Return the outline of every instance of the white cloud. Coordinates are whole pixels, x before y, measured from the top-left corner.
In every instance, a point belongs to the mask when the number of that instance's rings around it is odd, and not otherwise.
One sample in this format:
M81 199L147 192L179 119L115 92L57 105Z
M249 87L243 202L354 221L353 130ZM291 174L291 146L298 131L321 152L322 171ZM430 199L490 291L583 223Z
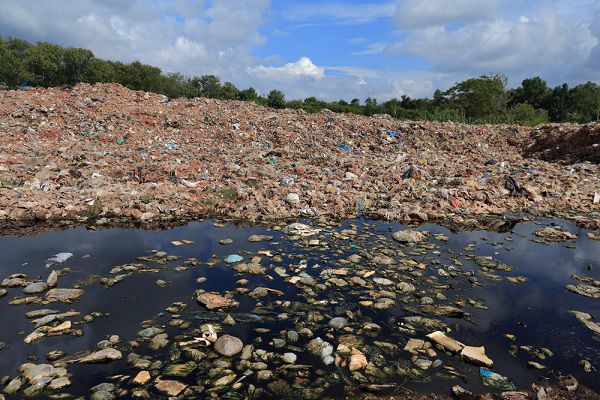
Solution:
M393 17L395 10L395 3L389 3L380 4L376 3L352 4L347 4L340 2L330 3L325 2L321 3L304 5L296 5L288 9L283 13L288 20L299 21L330 20L335 22L347 24L360 24L370 22L378 18Z
M461 23L490 18L497 14L501 0L454 0L450 2L446 0L431 0L423 1L397 0L397 7L395 13L395 19L399 26L403 28L413 28L440 25L446 25L452 23Z
M284 80L306 77L317 79L324 77L325 69L316 65L307 57L302 57L295 62L288 63L280 67L268 67L261 65L254 67L249 67L248 70L250 73L262 78L267 78L271 79Z

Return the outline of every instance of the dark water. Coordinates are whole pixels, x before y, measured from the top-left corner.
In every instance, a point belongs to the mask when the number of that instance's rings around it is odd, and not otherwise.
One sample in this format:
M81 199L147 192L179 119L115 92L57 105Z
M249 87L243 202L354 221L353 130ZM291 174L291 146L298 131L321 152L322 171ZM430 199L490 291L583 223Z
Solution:
M303 246L302 241L289 241L286 234L264 228L230 225L215 228L212 221L203 221L165 231L103 229L94 231L78 228L26 237L0 237L0 279L15 273L24 273L29 277L45 279L51 269L45 269L45 260L56 253L71 252L75 257L52 268L70 267L71 272L59 278L59 287L73 287L91 275L109 276L114 266L135 262L135 258L157 250L181 257L155 273L138 273L107 289L97 282L84 285L84 297L72 304L53 303L48 305L8 305L8 300L22 295L21 288L8 288L9 294L0 300L0 340L8 345L0 353L0 376L17 377L17 368L25 362L46 363L46 353L58 349L71 353L94 349L97 342L115 334L120 335L124 359L106 364L74 364L67 367L74 383L60 392L86 396L90 388L116 374L135 376L137 372L126 363L127 341L136 339L144 321L153 320L156 325L165 326L171 340L183 331L167 325L171 315L163 312L172 302L181 301L190 305L181 315L197 329L204 322L219 324L225 314L214 316L195 301L194 292L199 289L221 293L236 290L239 278L249 279L248 289L263 286L283 291L285 295L280 297L273 294L258 300L263 305L256 310L257 301L244 294L234 294L239 306L228 311L239 321L243 321L245 313L257 315L256 320L231 326L221 325L223 332L239 337L245 343L253 343L259 335L263 341L254 347L282 354L290 349L274 349L268 342L282 330L299 329L311 308L300 289L286 282L274 272L273 266L290 267L307 260L307 272L317 278L324 267L339 268L339 260L357 252L365 257L387 249L402 250L406 258L427 263L422 279L437 275L437 269L455 265L460 272L457 277L437 277L437 283L451 285L443 293L449 300L435 303L451 304L456 299L474 299L488 307L482 310L467 304L463 308L472 315L467 319L438 317L453 328L450 336L468 345L485 345L487 354L495 363L493 371L508 377L520 388L526 389L543 377L553 381L559 373L572 374L584 385L600 392L600 372L585 373L578 363L584 358L600 369L600 339L566 311L573 309L600 317L600 300L584 297L564 290L565 285L582 283L571 279L572 274L600 279L600 242L588 240L584 231L564 221L544 221L517 225L512 232L500 233L479 231L454 234L439 226L428 225L418 228L449 236L448 243L429 238L436 248L404 247L390 240L392 232L404 227L398 224L351 221L340 227L324 229L319 237L328 248ZM364 337L367 346L376 340L399 345L399 352L385 355L388 361L409 360L411 355L401 349L411 336L399 331L401 317L412 315L398 300L395 307L379 311L359 306L355 303L368 297L365 289L349 286L321 291L314 300L327 300L325 319L311 328L315 334L337 347L336 334L326 327L329 318L352 310L356 318L349 323L354 330L369 320L383 327L375 338ZM494 391L481 383L478 367L462 362L459 357L437 353L444 365L452 365L463 375L463 379L445 379L438 368L425 371L417 381L392 376L369 383L402 383L402 387L418 392L447 394L450 387L457 384L476 392ZM83 337L55 336L30 345L23 344L23 337L34 330L24 313L41 308L52 308L60 311L77 310L83 315L98 312L110 314L74 328L83 329ZM344 374L342 370L327 366L304 349L308 340L301 338L294 349L299 363L315 365L308 380L321 379L325 372L331 385L326 394L335 398L343 398L343 382L330 373ZM260 249L266 249L283 258L279 263L262 256L267 275L240 275L221 260L229 254L240 254L248 261ZM494 280L482 275L470 255L490 256L515 268L511 272L493 271L497 276L526 276L528 282L516 284L503 279ZM532 231L556 222L579 236L576 242L542 244L533 242ZM511 344L550 348L554 356L541 360L521 350L515 357L509 353ZM153 352L143 345L133 351L168 361L169 348ZM346 240L331 235L354 224L358 235ZM178 273L172 268L190 257L198 258L199 264ZM272 242L249 243L246 238L252 234L265 234L276 236ZM482 286L471 286L463 273L472 269ZM544 370L527 369L530 359L546 366ZM291 300L295 305L290 309L282 308L277 301ZM172 240L192 239L192 243L174 247ZM233 245L221 246L219 239L233 238ZM165 288L154 284L158 278L171 282ZM280 322L275 316L287 312L289 319ZM254 328L271 328L269 333L255 333ZM343 264L350 272L346 278L353 276L353 264ZM517 337L513 343L504 337L505 332ZM427 283L421 280L418 289L428 291ZM421 338L429 332L422 330L413 337ZM205 379L206 375L200 367L197 378ZM214 256L219 260L214 266L207 264ZM195 282L198 277L208 278L203 284ZM195 378L188 377L184 383L194 384ZM247 379L259 387L265 383Z

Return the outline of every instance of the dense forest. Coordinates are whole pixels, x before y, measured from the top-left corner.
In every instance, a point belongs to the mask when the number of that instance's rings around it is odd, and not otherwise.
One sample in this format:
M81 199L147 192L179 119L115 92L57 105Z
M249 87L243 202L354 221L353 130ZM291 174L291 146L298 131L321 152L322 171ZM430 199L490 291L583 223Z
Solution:
M301 100L286 100L283 91L274 89L265 96L260 96L253 87L241 91L231 82L222 83L216 75L206 75L190 77L177 73L163 73L160 68L136 62L128 64L96 58L90 50L71 47L67 48L45 42L32 44L24 40L13 38L4 39L0 35L0 85L11 88L34 86L44 87L70 85L80 82L115 82L132 89L160 93L170 97L206 97L224 99L252 101L275 108L292 108L315 112L325 108L337 112L349 112L366 115L380 114L384 113L400 119L447 121L478 123L515 123L531 125L547 122L577 122L584 123L600 120L600 85L590 82L572 87L565 84L552 88L540 77L525 79L520 86L514 89L507 89L507 79L501 75L486 75L458 82L446 91L436 90L432 98L412 98L404 96L379 103L376 98L366 98L363 103L358 99L327 102L311 97Z

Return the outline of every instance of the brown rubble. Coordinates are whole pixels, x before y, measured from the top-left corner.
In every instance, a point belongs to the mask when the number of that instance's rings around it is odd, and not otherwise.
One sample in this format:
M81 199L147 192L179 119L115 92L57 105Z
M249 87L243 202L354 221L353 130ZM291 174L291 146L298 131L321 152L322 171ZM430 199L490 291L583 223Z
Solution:
M475 126L451 123L400 121L384 114L368 117L324 111L313 115L300 110L273 110L248 102L202 99L169 99L161 95L130 90L115 84L80 84L70 89L1 90L0 96L0 224L21 224L25 221L97 221L119 217L150 223L198 217L225 217L251 221L294 219L305 217L351 218L362 212L370 217L407 221L446 219L467 220L473 217L522 212L545 214L558 210L580 215L580 222L598 229L600 204L594 202L594 194L600 192L600 170L598 163L598 125L551 125L535 128L512 126ZM563 136L573 139L563 146Z

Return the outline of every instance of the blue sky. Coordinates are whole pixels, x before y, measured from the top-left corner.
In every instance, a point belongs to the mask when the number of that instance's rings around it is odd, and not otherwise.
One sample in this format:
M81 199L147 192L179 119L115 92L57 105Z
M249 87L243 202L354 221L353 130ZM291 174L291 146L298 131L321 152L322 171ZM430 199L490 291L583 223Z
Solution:
M0 35L88 48L100 57L128 62L136 59L160 67L165 71L180 72L188 75L215 74L241 88L252 86L264 93L273 88L283 89L287 98L317 97L328 100L374 97L381 100L408 95L414 97L430 96L436 88L446 89L456 82L472 76L495 73L506 74L510 86L517 86L524 78L540 75L552 86L567 82L572 85L587 81L600 82L600 0L381 0L377 1L253 0L2 0L0 19Z

